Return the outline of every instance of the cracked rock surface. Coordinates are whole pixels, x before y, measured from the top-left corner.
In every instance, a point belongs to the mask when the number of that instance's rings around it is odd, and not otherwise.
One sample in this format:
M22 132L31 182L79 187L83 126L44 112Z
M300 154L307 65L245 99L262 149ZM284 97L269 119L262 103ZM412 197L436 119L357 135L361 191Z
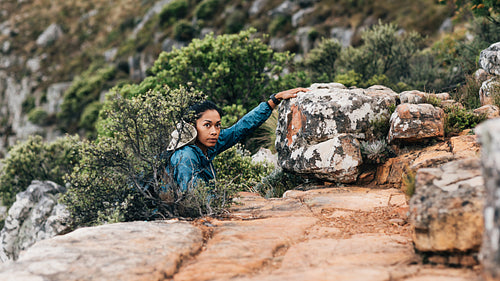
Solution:
M336 187L322 186L317 189L305 191L288 191L283 198L267 199L251 193L241 193L227 218L205 218L192 222L136 222L107 225L77 230L69 234L40 242L21 255L18 261L0 268L0 280L236 280L412 280L480 280L478 271L468 268L451 268L440 266L424 265L415 253L411 237L411 229L407 221L408 207L405 196L400 190L362 187Z

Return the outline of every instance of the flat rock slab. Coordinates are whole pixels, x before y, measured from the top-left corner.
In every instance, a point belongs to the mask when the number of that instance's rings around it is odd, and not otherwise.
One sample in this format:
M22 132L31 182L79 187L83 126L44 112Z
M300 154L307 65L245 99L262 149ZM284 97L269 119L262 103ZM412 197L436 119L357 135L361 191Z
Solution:
M400 207L406 205L405 195L399 189L377 189L358 187L344 187L340 188L329 188L304 191L291 190L286 192L284 195L285 198L296 198L303 202L315 213L320 212L325 208L330 208L343 209L353 211L370 211L379 207L396 206Z
M203 243L203 235L201 230L189 223L177 222L173 223L159 222L132 222L130 223L119 223L79 229L66 235L56 237L52 239L40 241L30 248L14 263L4 265L0 270L0 280L10 280L14 281L29 280L128 280L161 280L173 276L181 262L183 257L190 256L200 251Z
M211 220L213 233L200 254L183 264L172 280L200 280L268 280L272 281L291 280L336 280L340 281L393 280L446 280L453 281L478 280L479 274L471 269L443 268L421 264L421 258L415 254L411 236L411 229L407 221L407 213L408 207L405 195L399 189L375 189L359 187L336 187L301 191L295 190L289 191L280 199L265 199L253 193L240 193L229 220Z

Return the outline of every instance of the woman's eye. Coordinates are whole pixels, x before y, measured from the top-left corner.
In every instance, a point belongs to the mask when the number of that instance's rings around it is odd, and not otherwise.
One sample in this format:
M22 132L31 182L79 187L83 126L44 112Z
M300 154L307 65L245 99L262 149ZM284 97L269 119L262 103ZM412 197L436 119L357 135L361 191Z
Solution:
M216 128L220 128L221 126L221 124L216 124Z
M210 124L207 123L203 125L206 127L210 127Z

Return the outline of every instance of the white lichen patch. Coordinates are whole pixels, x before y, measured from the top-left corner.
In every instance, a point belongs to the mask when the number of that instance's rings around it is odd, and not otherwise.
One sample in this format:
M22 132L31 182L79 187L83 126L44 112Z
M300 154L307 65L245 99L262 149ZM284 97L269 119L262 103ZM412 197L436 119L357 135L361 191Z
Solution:
M351 129L354 130L355 130L357 126L357 122L364 119L366 116L372 112L372 109L371 104L367 103L363 103L363 105L359 108L352 111L353 112L347 115L351 121Z
M304 154L304 159L308 160L316 156L315 167L320 168L326 168L330 167L332 158L336 147L340 145L339 138L334 138L327 141L308 147Z

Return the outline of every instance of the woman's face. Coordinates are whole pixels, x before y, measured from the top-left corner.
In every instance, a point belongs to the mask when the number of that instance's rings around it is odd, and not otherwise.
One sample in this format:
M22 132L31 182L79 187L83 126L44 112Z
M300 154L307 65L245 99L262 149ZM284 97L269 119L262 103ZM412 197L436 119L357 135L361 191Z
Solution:
M216 110L207 110L202 113L201 117L196 120L197 140L197 145L205 152L208 147L214 147L216 144L220 133L221 127L221 118L219 114Z

